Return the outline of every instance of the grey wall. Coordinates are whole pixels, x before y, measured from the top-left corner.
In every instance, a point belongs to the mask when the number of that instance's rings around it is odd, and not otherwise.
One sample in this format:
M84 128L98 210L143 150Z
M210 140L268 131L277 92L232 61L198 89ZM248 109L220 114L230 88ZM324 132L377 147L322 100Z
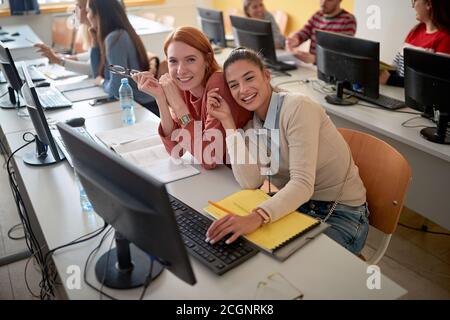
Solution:
M411 28L418 23L415 18L415 11L411 6L411 0L355 0L354 11L358 21L358 26L357 37L365 38L380 42L381 51L380 56L383 61L390 63L404 41L405 38ZM369 6L378 6L380 15L380 28L371 28L370 24L375 20L369 20L370 14L366 12Z

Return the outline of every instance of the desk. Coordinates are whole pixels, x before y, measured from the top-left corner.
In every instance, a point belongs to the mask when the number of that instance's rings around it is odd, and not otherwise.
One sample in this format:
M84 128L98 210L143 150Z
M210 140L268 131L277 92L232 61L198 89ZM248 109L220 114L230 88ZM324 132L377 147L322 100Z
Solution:
M222 276L217 276L193 259L191 260L198 283L194 286L189 286L167 271L152 283L145 298L150 299L250 299L255 296L257 283L271 273L278 271L304 292L304 299L393 299L401 297L407 292L385 276L381 277L381 290L369 290L366 285L368 276L366 264L326 236L322 235L293 255L285 262L281 263L262 253ZM32 147L27 150L20 150L13 160L18 179L28 211L33 215L40 230L41 240L51 249L68 242L101 226L103 221L95 215L83 213L79 203L79 195L70 166L65 161L53 166L38 168L26 166L20 157ZM199 167L201 174L168 184L167 188L169 192L197 210L201 212L208 199L216 200L240 189L230 170L223 166L215 170L207 171ZM67 268L72 265L79 266L83 271L84 263L90 251L97 245L99 238L82 244L64 249L56 253L53 258L63 284L68 280ZM121 126L119 112L88 118L86 122L87 129L93 133ZM64 285L65 296L70 299L98 299L98 294L83 283L80 290L70 290ZM121 299L137 299L142 289L121 291L104 288L105 292ZM24 143L21 140L22 132L12 132L5 135L11 149L15 149ZM154 115L140 107L136 112L137 122L151 119L159 121ZM99 288L99 284L95 279L92 264L88 271L88 279Z
M172 28L166 26L156 21L148 19L143 18L132 14L127 14L130 22L138 34L141 38L147 51L149 51L157 55L162 60L165 56L163 49L163 44L165 40L168 35L172 30Z
M371 108L359 105L349 106L337 106L327 103L324 98L325 94L314 90L312 82L304 83L300 80L317 80L317 71L315 66L301 63L297 70L289 71L292 76L277 76L272 79L273 86L281 84L281 88L289 91L303 93L319 103L325 110L337 127L344 127L366 132L383 140L395 147L408 161L412 169L412 180L408 192L405 205L430 220L450 230L450 146L433 143L426 140L420 136L420 128L407 128L400 125L405 121L411 118L415 115L393 112L379 108ZM396 98L404 101L404 88L381 86L380 90L382 94ZM217 58L218 62L223 64L231 49L226 49ZM429 126L435 126L430 120L421 119L411 124L423 124ZM408 107L405 111L418 112Z
M43 42L40 39L28 25L9 25L2 27L1 31L9 32L7 34L0 36L0 40L4 38L14 39L14 41L3 42L10 50L14 60L17 61L33 59L41 57L33 46L35 43L39 43ZM17 36L11 36L11 34L16 32L20 34Z

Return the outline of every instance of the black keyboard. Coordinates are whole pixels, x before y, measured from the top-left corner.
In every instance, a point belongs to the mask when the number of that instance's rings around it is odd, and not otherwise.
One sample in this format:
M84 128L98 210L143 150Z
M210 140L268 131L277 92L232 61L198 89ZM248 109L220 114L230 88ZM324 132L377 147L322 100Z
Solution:
M394 110L406 107L405 102L394 98L383 95L380 94L378 98L376 99L371 98L363 95L363 94L357 92L351 91L347 92L360 100L363 100L369 102L387 109Z
M296 68L298 67L294 64L287 63L280 61L273 61L265 60L264 63L268 68L278 71L286 71L298 69Z
M171 204L174 211L181 235L185 245L191 255L217 274L221 275L244 262L258 252L255 248L251 247L247 240L240 238L231 244L226 244L224 239L213 245L209 243L205 242L206 232L212 221L197 211L191 208L179 200L169 195Z

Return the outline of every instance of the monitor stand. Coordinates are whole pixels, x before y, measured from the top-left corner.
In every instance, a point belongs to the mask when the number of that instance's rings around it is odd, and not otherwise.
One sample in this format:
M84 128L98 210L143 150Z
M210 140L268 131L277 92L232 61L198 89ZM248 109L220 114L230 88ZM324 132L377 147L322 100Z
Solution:
M36 134L35 136L35 143L36 147L35 152L27 153L23 155L23 161L27 164L33 166L46 166L54 164L59 162L65 159L65 157L62 152L58 151L60 159L56 160L51 151L49 151L49 146L40 140Z
M334 95L327 95L325 98L326 101L331 104L345 106L354 105L358 103L358 99L352 96L344 97L344 86L345 82L343 81L337 81L336 84L336 94Z
M116 289L126 289L135 288L144 285L148 277L150 267L152 270L151 278L152 280L158 277L165 268L162 264L154 259L152 269L151 267L151 258L145 253L127 240L121 234L116 231L115 234L116 248L110 250L101 256L95 267L96 279L105 286Z
M444 112L436 111L438 120L437 121L437 128L429 127L425 128L420 131L421 135L426 139L435 143L444 144L450 144L450 136L447 132L449 127L450 115L448 112Z
M18 101L17 100L19 99L20 108L22 108L26 106L18 97L18 95L12 88L8 86L8 93L4 96L0 98L0 108L5 109L17 109L17 105Z

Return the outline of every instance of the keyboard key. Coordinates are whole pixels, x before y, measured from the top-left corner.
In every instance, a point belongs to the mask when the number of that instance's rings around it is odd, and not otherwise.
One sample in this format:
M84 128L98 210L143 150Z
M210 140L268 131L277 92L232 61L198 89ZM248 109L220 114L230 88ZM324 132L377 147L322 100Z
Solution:
M257 253L257 250L252 247L245 239L239 238L235 243L228 245L222 240L212 246L210 243L205 242L206 232L212 221L205 216L186 205L174 197L170 197L170 201L171 205L174 210L177 223L185 245L192 256L219 275L224 273L239 265Z

